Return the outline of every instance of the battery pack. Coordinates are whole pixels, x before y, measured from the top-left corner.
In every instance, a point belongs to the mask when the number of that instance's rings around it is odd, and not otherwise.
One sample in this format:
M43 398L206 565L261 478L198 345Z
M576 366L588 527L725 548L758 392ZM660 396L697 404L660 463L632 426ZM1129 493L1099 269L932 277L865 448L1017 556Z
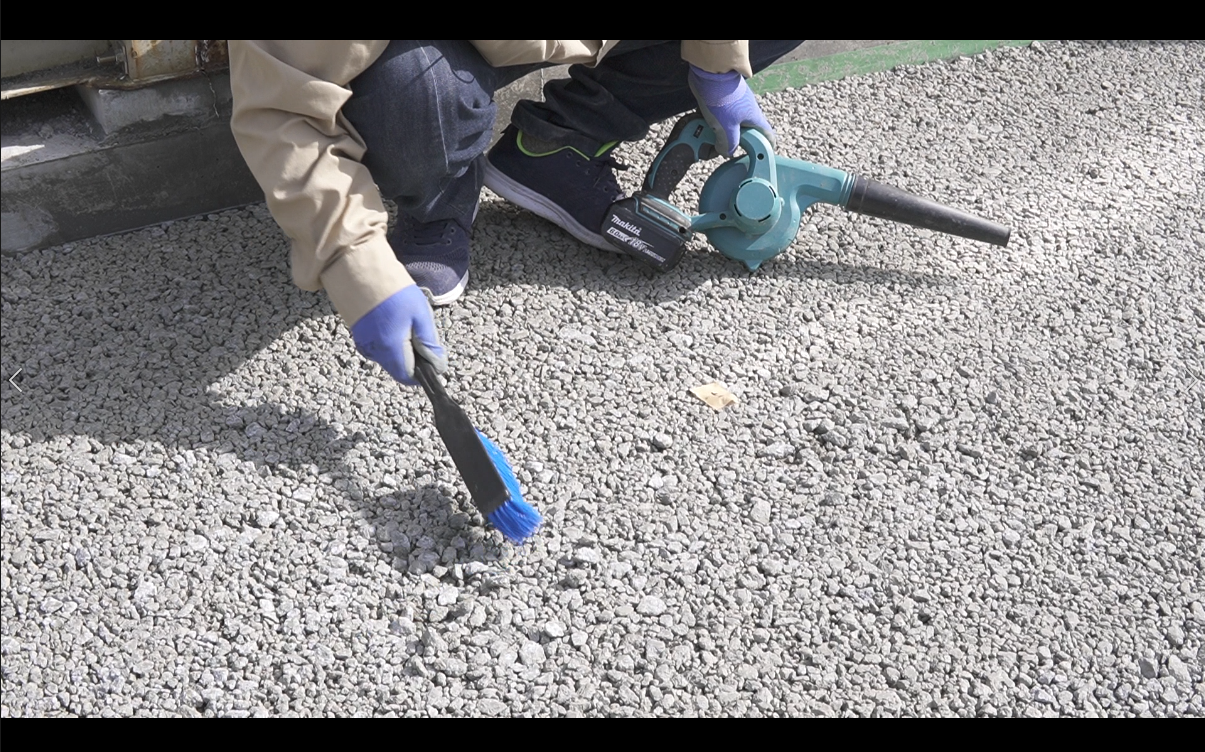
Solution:
M609 208L602 225L602 234L615 248L635 257L658 271L667 271L677 265L692 234L690 230L689 219L671 206L640 191L634 196L617 201Z

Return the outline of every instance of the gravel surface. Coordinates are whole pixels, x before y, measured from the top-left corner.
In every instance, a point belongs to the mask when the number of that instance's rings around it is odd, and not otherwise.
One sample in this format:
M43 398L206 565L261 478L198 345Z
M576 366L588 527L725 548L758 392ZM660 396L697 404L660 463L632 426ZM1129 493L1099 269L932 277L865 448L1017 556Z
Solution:
M422 392L401 389L360 358L324 298L292 287L283 237L261 205L3 260L2 372L3 433L1 715L1203 715L1205 645L1205 408L1205 44L1038 44L764 96L783 153L855 171L1014 226L1007 250L822 208L812 212L793 247L754 273L698 245L676 271L657 278L631 261L589 249L488 194L477 223L470 293L438 317L452 356L451 390L511 458L528 497L549 521L531 545L513 549L476 514L433 428ZM633 186L667 128L620 151ZM740 402L717 413L687 391L718 379ZM688 208L705 172L696 167L678 196Z

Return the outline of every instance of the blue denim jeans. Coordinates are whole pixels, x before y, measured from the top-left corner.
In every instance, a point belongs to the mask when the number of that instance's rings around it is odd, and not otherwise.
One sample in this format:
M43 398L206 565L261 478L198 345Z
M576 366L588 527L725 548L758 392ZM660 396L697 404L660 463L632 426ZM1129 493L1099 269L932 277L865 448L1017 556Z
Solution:
M493 92L548 64L493 67L465 40L394 40L378 60L349 84L353 94L342 112L367 143L365 162L383 195L397 202L399 210L422 222L468 217L477 203L484 177L478 159L489 147L496 115ZM621 41L597 67L570 66L568 79L553 80L544 86L544 102L521 101L512 113L512 124L539 139L572 146L592 155L605 143L643 139L650 125L696 108L695 101L687 83L687 65L681 58L678 40ZM750 57L754 72L760 71L799 45L801 40L751 40Z

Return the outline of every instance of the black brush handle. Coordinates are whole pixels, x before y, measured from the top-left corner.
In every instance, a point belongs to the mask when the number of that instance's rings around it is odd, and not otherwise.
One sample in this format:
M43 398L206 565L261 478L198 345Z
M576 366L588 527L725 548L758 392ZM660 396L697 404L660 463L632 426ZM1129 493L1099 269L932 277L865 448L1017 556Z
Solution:
M432 404L437 429L471 495L477 509L487 517L508 501L511 494L478 436L475 428L465 412L447 393L436 372L435 366L415 352L415 377L426 393Z

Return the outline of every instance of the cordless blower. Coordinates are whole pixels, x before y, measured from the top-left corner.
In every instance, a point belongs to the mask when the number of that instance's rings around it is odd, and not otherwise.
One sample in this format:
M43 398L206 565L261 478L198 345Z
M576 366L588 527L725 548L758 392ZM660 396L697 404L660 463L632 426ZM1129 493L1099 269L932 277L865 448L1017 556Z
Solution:
M717 156L714 132L700 115L690 113L679 120L647 173L641 191L610 206L603 223L602 233L612 245L662 272L677 265L694 232L701 232L724 256L741 261L751 270L787 249L798 233L803 212L817 202L833 204L851 211L1001 246L1007 245L1011 229L866 178L829 167L776 155L769 140L757 130L743 128L739 142L744 154L720 165L705 182L699 197L699 215L690 216L669 202L669 198L692 164Z

